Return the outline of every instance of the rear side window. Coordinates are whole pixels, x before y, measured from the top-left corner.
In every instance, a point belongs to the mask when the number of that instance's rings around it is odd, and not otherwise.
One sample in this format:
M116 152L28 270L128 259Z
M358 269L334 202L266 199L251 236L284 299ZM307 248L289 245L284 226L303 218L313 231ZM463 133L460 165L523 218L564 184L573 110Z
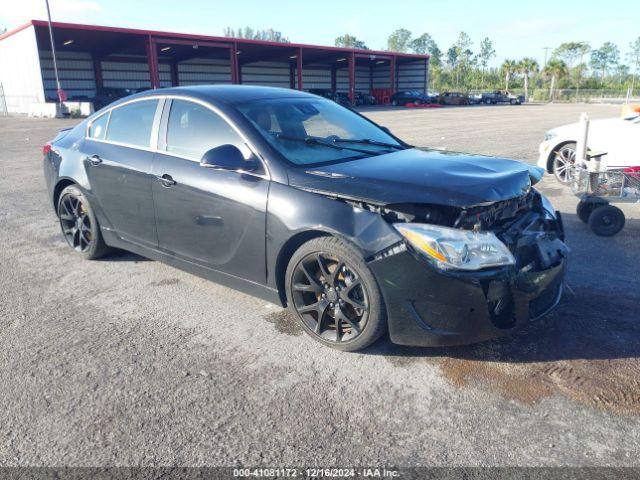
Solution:
M207 150L226 144L234 145L241 150L246 158L250 158L250 151L236 131L221 117L206 107L192 102L181 100L173 100L171 106L168 122L167 137L167 152L199 161Z
M90 125L88 134L89 138L103 140L105 137L106 129L109 117L109 113L106 113L93 120Z
M122 143L129 145L143 147L149 147L150 145L152 126L158 103L158 100L146 100L134 102L111 110L111 115L106 136L106 140Z

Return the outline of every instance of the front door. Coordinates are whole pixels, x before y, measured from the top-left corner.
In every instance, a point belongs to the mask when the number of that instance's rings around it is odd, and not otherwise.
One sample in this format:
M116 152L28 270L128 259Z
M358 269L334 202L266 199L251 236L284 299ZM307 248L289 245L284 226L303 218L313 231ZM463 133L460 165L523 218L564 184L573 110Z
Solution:
M158 108L159 100L153 99L131 102L116 108L93 121L89 129L87 137L80 147L84 158L84 166L90 186L91 193L97 197L97 212L102 226L114 230L121 238L156 248L157 242L151 187L152 183L151 171L154 153L150 147L153 127Z
M207 150L225 144L236 145L248 159L251 153L239 134L218 114L203 105L185 100L174 99L166 105L166 146L155 155L152 172L155 178L152 188L158 238L160 248L181 258L236 276L262 283L266 281L265 254L265 220L269 181L262 175L211 169L200 165L200 159Z

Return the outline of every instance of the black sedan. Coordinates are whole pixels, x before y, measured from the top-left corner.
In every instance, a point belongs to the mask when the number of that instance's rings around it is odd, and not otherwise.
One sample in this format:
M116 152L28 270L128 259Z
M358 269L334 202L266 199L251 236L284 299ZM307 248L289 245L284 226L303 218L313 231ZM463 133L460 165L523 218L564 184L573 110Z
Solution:
M392 94L390 101L393 106L403 106L407 104L427 104L432 102L432 99L427 95L418 91L400 91Z
M44 148L44 171L49 195L68 246L87 259L98 259L115 247L167 263L281 305L288 305L304 328L316 341L343 350L360 350L388 332L393 343L416 345L451 345L479 341L511 332L539 317L555 306L561 296L566 251L561 220L544 196L532 188L542 171L515 161L413 148L361 115L320 97L287 89L232 86L201 86L148 91L117 101L71 129L64 130Z

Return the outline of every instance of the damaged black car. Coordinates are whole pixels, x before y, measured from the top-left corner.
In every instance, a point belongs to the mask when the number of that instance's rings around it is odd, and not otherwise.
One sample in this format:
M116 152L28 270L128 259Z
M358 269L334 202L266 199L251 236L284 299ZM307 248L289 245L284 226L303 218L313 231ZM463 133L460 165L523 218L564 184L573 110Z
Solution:
M289 308L308 334L323 344L346 351L361 350L386 333L395 344L437 346L472 343L508 334L542 317L556 305L561 298L567 252L561 216L533 185L541 178L542 170L513 160L414 148L358 113L312 94L285 89L235 86L200 86L152 90L123 99L102 109L72 129L65 130L44 147L44 168L49 196L68 246L88 259L100 258L116 247L158 260Z

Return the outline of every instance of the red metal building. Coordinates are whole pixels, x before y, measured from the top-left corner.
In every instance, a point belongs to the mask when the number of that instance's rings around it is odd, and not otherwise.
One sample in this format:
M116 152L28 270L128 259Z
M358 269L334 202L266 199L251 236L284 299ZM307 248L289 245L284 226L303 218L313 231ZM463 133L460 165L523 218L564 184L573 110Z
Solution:
M168 32L53 22L53 31L61 85L69 100L90 101L104 88L120 88L137 89L200 84L242 84L263 85L301 89L325 89L346 93L353 102L355 92L372 93L382 100L397 90L427 90L429 56L401 53L262 41ZM34 20L0 36L0 77L9 111L27 111L29 102L54 102L57 98L47 21Z

